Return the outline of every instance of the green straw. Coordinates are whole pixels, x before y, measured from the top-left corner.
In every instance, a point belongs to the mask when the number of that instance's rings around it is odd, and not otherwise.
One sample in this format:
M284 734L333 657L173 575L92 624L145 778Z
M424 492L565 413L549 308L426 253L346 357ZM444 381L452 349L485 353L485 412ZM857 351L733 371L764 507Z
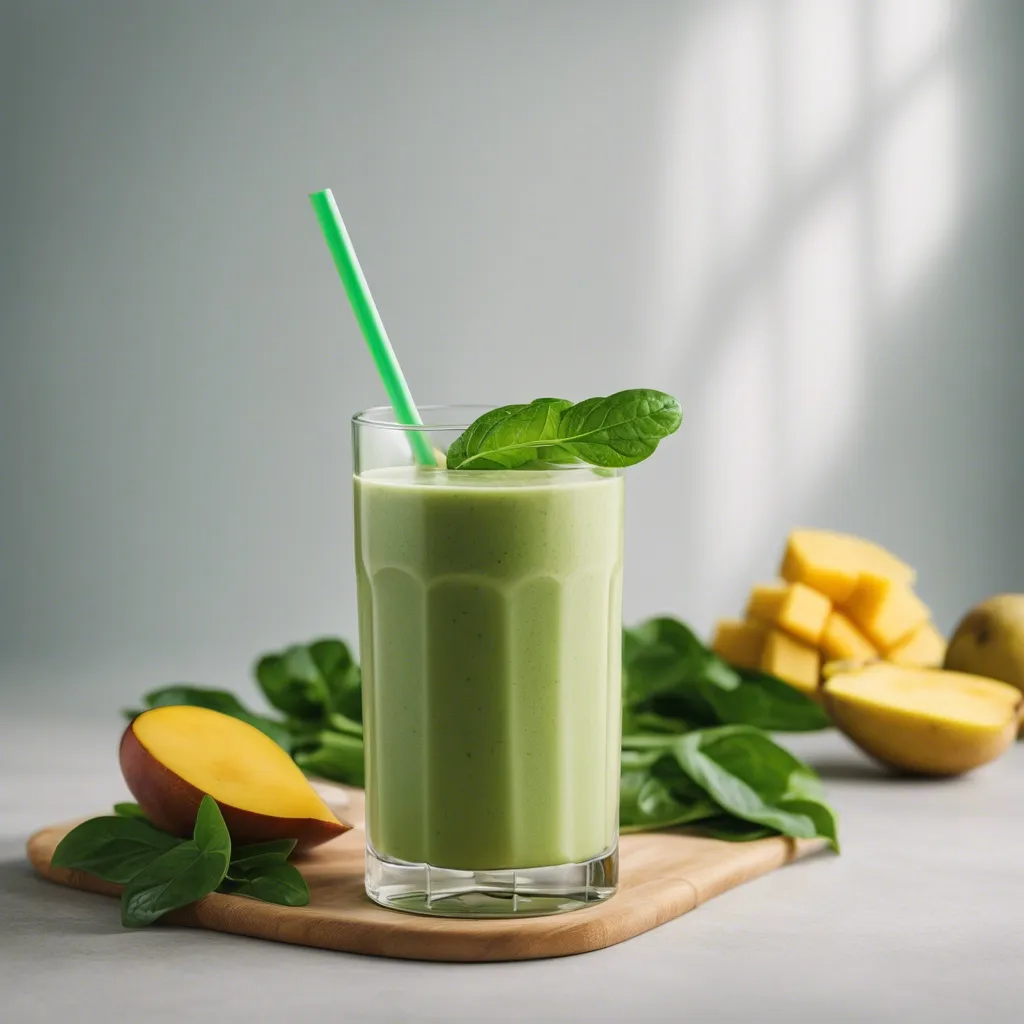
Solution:
M309 195L311 202L357 321L386 390L398 423L411 426L423 424L367 284L351 241L331 190L326 189ZM422 466L436 466L433 450L425 434L420 431L411 431L409 438L415 460Z

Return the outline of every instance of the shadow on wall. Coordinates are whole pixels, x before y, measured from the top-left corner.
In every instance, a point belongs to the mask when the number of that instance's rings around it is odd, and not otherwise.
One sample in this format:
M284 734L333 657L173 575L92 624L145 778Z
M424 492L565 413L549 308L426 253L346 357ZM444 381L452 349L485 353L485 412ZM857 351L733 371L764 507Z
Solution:
M629 386L658 386L680 397L687 419L664 453L630 473L625 608L630 619L669 610L705 631L715 617L736 612L754 576L771 576L785 530L798 523L832 525L878 538L913 563L943 629L984 593L1024 586L1024 461L1020 457L1024 380L1024 136L1017 129L1024 98L1024 5L987 0L695 0L676 3L328 4L315 24L281 4L177 5L92 2L79 5L15 5L10 209L12 274L0 280L10 330L0 344L0 662L18 665L0 690L56 668L75 690L134 695L171 678L240 683L253 652L319 633L355 634L346 413L381 398L304 197L310 187L334 186L418 399L509 402L545 391L581 397Z
M872 531L883 523L869 511L837 521L826 495L845 471L869 424L872 380L879 367L878 339L891 313L905 303L955 237L960 199L958 83L956 69L961 12L950 0L868 3L857 0L794 0L780 5L740 0L708 7L692 27L679 61L666 160L665 276L654 299L665 332L654 347L646 374L653 380L687 381L695 389L683 399L689 418L708 424L691 483L694 501L682 514L700 579L714 581L703 610L730 608L766 551L781 545L784 530L798 522Z

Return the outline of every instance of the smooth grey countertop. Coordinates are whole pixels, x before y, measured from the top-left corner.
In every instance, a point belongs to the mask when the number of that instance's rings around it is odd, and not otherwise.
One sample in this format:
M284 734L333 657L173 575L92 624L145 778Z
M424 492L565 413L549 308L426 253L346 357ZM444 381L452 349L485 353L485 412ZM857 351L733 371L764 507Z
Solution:
M958 781L924 782L889 778L835 734L788 738L789 745L821 770L841 817L843 852L798 863L726 894L684 917L613 948L568 959L501 964L455 965L396 961L321 951L199 931L159 927L139 932L122 930L113 901L41 882L24 859L24 839L37 826L105 808L125 793L114 754L120 725L115 716L73 720L25 708L1 716L0 744L0 1018L7 1024L42 1021L390 1021L877 1021L982 1022L1019 1020L1024 999L1024 742L996 764Z

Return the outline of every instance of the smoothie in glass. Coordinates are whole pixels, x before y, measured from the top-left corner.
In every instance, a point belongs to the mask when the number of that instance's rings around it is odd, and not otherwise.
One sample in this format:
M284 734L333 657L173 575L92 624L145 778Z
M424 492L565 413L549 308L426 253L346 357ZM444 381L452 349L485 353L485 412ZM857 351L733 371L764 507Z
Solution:
M380 890L368 883L370 895L385 903L449 900L449 909L423 905L428 912L474 913L465 893L519 886L517 897L539 896L538 912L599 899L613 891L617 833L621 692L621 595L624 481L618 473L582 465L535 470L455 471L407 466L360 467L355 478L355 535L366 743L368 858L379 865Z

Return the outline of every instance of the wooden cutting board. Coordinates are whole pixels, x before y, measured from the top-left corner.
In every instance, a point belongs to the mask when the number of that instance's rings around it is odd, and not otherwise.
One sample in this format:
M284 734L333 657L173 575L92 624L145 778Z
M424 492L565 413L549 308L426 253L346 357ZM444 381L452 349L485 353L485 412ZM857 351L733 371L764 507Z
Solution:
M509 920L439 919L387 910L371 902L363 890L365 832L358 827L297 861L308 883L312 901L304 908L286 908L236 896L215 894L163 918L163 922L334 950L406 959L468 962L518 960L573 955L606 947L642 933L690 911L719 894L821 848L821 843L776 838L737 844L670 833L623 835L620 846L620 889L612 899L589 908L554 916ZM28 840L28 856L37 873L54 882L115 897L122 888L82 872L50 868L50 859L57 844L75 822L43 828ZM339 815L350 821L362 821L361 792L342 794Z

